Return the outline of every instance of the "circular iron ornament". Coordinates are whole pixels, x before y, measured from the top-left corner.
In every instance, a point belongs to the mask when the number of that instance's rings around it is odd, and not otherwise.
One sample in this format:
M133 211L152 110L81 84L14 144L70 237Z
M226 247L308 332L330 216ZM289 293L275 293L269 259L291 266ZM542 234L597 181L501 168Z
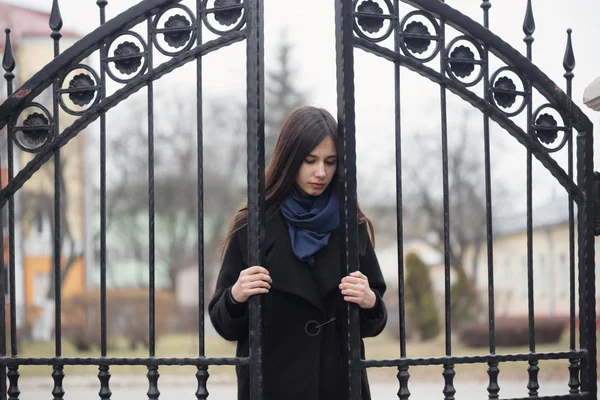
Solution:
M437 21L430 15L421 11L413 11L405 16L400 25L400 39L399 43L404 54L420 62L428 62L434 59L440 51L441 47L441 29ZM436 32L432 35L429 31L429 27L420 21L413 21L409 22L410 19L417 16L422 16L430 22ZM431 46L432 42L436 42L436 47L431 55L427 57L419 57L415 54L424 54Z
M58 92L58 101L62 109L66 112L72 115L82 115L93 106L97 104L100 100L99 92L101 87L99 78L96 72L91 67L81 64L70 69L60 80ZM72 103L85 109L82 110L74 110L66 105L64 96L67 95ZM65 81L74 71L83 71L72 77L69 81L68 87L65 89Z
M219 35L223 35L231 32L240 30L246 21L245 2L241 0L214 0L213 7L208 9L208 0L203 0L202 5L202 18L207 28L213 33ZM214 20L222 27L227 27L226 29L215 27L208 17L209 14L213 14Z
M195 43L197 29L197 22L192 12L187 6L179 4L165 10L154 18L152 29L153 29L152 38L154 44L158 51L167 56L174 56L190 49ZM181 10L188 15L177 14L170 16L164 24L164 28L158 28L159 22L167 12L175 9ZM162 35L164 40L170 48L177 49L173 51L164 48L158 39L159 35Z
M489 102L495 106L500 111L508 117L512 117L521 113L527 105L527 94L523 91L518 91L516 86L512 79L505 75L499 76L505 72L510 72L516 75L521 82L523 88L527 88L524 77L511 67L506 66L497 70L490 79L489 98ZM518 97L521 97L521 103L515 111L510 112L506 110L515 104Z
M14 121L14 142L21 150L30 153L37 153L48 143L52 137L53 127L53 120L47 108L38 103L30 103L21 110L17 115L17 120ZM18 117L30 108L36 108L42 112L29 112L21 125L16 124Z
M355 13L354 24L355 33L360 37L371 42L380 42L388 38L392 33L394 29L394 25L392 22L394 8L389 0L383 0L387 9L386 14L378 2L373 0L354 0L353 8ZM382 34L375 36L370 36L364 33L374 34L380 32L384 27L386 18L390 21L386 30Z
M132 31L128 31L120 34L111 40L105 48L105 55L106 71L110 78L119 83L125 84L144 73L147 69L148 59L147 60L148 49L147 45L143 38L137 33ZM138 40L141 44L142 48L132 41L126 40L118 44L113 56L108 55L111 48L116 41L127 36L131 36ZM115 67L122 75L133 75L126 78L121 78L117 76L110 66L113 62Z
M480 82L484 74L484 69L482 65L484 62L484 54L483 49L479 43L473 38L465 36L459 36L451 41L447 47L446 54L449 54L446 60L446 71L449 77L455 81L467 87L473 86ZM479 72L474 79L467 81L461 80L472 75L477 65L480 65ZM473 52L470 47L463 44L459 44L459 42L468 42L476 49L478 57Z
M537 141L550 153L556 152L563 148L568 141L567 128L564 123L565 119L561 113L556 108L550 104L546 104L541 106L534 112L533 116L534 124L532 128L533 133ZM559 115L562 120L563 125L558 125L557 121L553 115L548 113L542 113L546 108L554 111ZM559 132L563 132L561 140L559 140ZM556 144L555 147L551 145Z

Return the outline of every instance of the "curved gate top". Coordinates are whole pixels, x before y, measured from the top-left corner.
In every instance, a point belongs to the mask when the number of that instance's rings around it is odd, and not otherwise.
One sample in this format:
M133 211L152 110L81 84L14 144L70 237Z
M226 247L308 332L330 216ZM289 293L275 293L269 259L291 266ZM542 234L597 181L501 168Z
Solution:
M20 366L43 365L51 367L55 398L62 398L68 387L63 387L64 365L97 365L100 398L111 398L110 372L113 365L146 365L150 398L159 398L159 366L182 365L197 366L197 399L208 398L209 365L250 365L251 400L263 399L261 300L255 297L250 301L249 357L212 358L205 355L204 299L205 295L203 165L203 56L244 40L246 47L246 108L249 229L248 258L250 265L262 265L264 258L264 183L265 158L264 125L266 111L264 104L263 0L199 0L186 2L179 0L144 0L107 22L104 14L108 1L98 1L101 25L62 53L60 49L62 24L58 0L54 0L49 22L55 58L17 88L13 88L15 61L7 28L3 60L8 97L0 104L0 125L4 145L0 151L0 159L8 169L0 177L1 236L0 253L8 255L1 263L0 291L9 295L0 299L0 320L9 322L0 328L0 399L19 399ZM575 61L569 33L564 59L566 84L564 91L532 62L532 45L535 26L532 2L528 1L523 25L527 54L521 54L488 29L492 0L482 0L482 25L440 0L401 0L414 10L401 14L399 0L334 0L335 8L339 139L343 231L346 238L343 258L347 272L358 265L357 193L354 56L357 48L388 61L395 66L396 203L397 225L400 358L361 360L358 308L348 307L348 399L362 399L360 377L364 368L397 367L400 399L410 399L410 370L425 365L440 365L440 386L446 399L461 398L454 386L456 364L486 364L489 378L486 395L491 399L500 398L502 383L499 375L503 363L528 362L526 391L531 398L597 398L596 312L594 235L596 205L592 123L571 98ZM197 358L156 357L155 161L154 82L189 62L196 62L197 162L197 213L199 301L197 307L199 343ZM439 85L443 206L445 356L419 358L407 357L403 237L402 124L399 79L405 67ZM114 107L141 89L147 91L148 196L149 256L148 358L109 358L107 323L107 178L106 117ZM447 92L454 93L481 113L483 122L486 223L488 328L489 353L476 356L457 356L452 353L451 276L450 192L449 177ZM61 206L66 183L61 176L61 149L98 119L100 140L99 247L100 357L91 358L62 357L63 240L65 217ZM494 241L490 155L490 121L494 121L526 149L527 206L526 251L528 299L529 352L516 354L497 354L494 276ZM533 242L532 167L535 158L550 173L568 194L569 236L569 351L540 353L536 349ZM17 339L19 302L18 281L22 274L18 251L22 237L18 211L27 207L20 190L48 163L54 166L52 255L55 357L20 357ZM562 360L569 375L564 392L545 397L539 397L539 360ZM553 157L559 151L569 153L566 171ZM492 55L505 64L492 71L489 61ZM52 93L48 105L40 98L47 88ZM99 65L87 64L90 55L98 55ZM106 88L110 81L121 85L111 93ZM448 35L451 26L459 35Z

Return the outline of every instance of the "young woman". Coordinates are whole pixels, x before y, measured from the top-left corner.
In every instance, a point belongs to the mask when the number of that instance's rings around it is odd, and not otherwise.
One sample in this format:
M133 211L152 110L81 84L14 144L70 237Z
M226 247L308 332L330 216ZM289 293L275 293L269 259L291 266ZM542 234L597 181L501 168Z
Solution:
M371 241L374 236L371 221L359 210L359 270L346 276L340 258L342 237L340 232L339 205L336 182L337 156L336 148L337 126L335 119L325 110L312 107L303 107L296 110L285 120L266 174L266 257L264 266L250 266L247 261L247 209L244 205L234 215L224 245L224 252L215 292L209 306L211 320L218 333L226 339L238 342L236 355L241 358L249 355L247 300L254 295L263 295L263 344L264 400L342 400L347 398L346 347L346 302L356 303L360 308L360 329L362 337L376 336L384 329L388 315L382 299L386 286ZM236 371L238 378L238 399L249 399L248 366L239 366ZM368 383L363 370L363 399L370 399Z

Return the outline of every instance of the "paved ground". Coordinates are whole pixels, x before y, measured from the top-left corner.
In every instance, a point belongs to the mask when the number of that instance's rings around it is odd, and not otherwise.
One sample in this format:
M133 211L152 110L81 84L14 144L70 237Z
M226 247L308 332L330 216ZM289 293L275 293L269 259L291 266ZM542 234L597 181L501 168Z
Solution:
M112 400L146 400L147 382L143 377L132 377L125 380L111 380ZM181 378L161 377L159 387L161 393L160 399L168 400L193 399L196 388L195 384ZM65 399L98 399L98 388L93 380L71 377L70 381L65 381ZM44 398L51 398L52 381L49 377L45 379L24 379L20 380L21 400L36 400ZM410 382L411 399L443 399L443 381L427 382ZM487 382L456 382L455 386L457 391L455 396L457 400L478 400L487 398ZM398 383L393 382L371 382L373 400L397 400ZM236 400L236 389L234 385L223 383L214 383L208 387L210 394L208 399L221 400ZM527 396L526 382L510 381L501 383L500 398L514 398ZM556 395L568 393L568 387L562 382L544 383L540 390L540 395Z

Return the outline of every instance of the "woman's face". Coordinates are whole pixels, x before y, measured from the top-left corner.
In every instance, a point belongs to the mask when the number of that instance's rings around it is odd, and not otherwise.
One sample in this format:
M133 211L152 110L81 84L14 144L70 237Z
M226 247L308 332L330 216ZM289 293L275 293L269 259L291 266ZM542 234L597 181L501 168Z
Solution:
M335 143L331 136L327 136L306 156L297 173L296 182L297 186L306 194L313 196L317 196L323 193L330 183L336 171L337 165L337 152Z

